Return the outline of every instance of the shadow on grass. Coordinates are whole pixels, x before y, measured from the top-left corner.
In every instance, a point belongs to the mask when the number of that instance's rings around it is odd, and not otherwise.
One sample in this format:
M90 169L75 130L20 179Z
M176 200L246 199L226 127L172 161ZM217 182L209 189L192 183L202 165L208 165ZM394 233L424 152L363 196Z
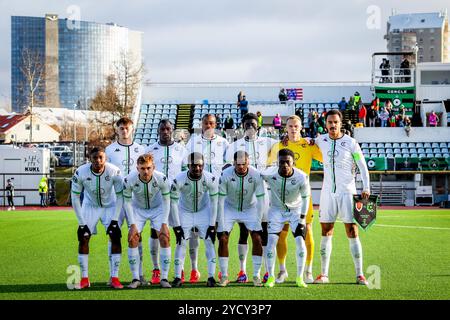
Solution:
M23 293L46 292L75 292L86 291L90 292L113 291L125 291L129 292L134 291L159 290L163 290L159 285L143 286L136 289L128 289L124 283L124 289L113 289L109 287L103 282L97 282L95 283L91 283L91 287L83 290L72 289L68 289L67 285L62 283L34 284L24 284L4 285L0 285L0 293ZM206 289L206 283L198 283L196 284L184 284L183 286L175 288L171 288L171 290L194 289ZM319 285L315 284L310 284L309 287L316 287L342 285L357 286L352 282L338 282L334 283L324 284ZM250 284L241 284L233 283L226 286L233 288L248 288L246 289L257 288ZM283 288L296 287L294 283L277 284L276 287ZM450 276L450 275L439 275L442 276ZM217 286L214 288L222 288Z

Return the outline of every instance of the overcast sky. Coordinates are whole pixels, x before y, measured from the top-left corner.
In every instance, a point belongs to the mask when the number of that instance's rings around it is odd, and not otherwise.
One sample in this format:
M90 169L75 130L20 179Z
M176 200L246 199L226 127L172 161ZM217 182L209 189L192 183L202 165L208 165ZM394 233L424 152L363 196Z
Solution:
M352 81L370 81L371 53L386 50L386 40L382 39L386 29L386 22L394 7L398 13L436 12L450 6L448 0L385 0L381 1L353 0L316 0L312 1L284 0L128 0L67 1L63 0L0 0L0 107L4 106L10 95L10 15L43 16L47 13L56 13L62 18L69 18L72 12L68 12L73 4L79 8L82 20L102 23L113 22L131 29L143 32L143 51L147 72L146 79L155 82L223 82Z

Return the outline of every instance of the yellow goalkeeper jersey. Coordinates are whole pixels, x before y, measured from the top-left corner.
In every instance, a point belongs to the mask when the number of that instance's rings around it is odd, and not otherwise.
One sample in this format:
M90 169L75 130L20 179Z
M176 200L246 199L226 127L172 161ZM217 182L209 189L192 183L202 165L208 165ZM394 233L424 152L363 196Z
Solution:
M279 150L284 149L289 149L293 152L295 156L294 163L295 167L301 170L309 175L311 170L312 160L314 159L318 161L323 162L322 154L320 150L317 145L310 146L306 139L302 138L297 142L288 141L288 145L285 146L280 142L274 145L271 150L267 162L268 166L277 166L277 157Z

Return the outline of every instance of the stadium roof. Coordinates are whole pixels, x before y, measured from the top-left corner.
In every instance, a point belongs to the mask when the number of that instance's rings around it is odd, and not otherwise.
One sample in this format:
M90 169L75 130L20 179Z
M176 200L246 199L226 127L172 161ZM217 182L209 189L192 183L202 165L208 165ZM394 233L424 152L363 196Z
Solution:
M442 28L446 15L438 12L431 13L424 13L402 14L394 15L389 17L390 31L397 29L401 31L405 29L410 29L433 28Z

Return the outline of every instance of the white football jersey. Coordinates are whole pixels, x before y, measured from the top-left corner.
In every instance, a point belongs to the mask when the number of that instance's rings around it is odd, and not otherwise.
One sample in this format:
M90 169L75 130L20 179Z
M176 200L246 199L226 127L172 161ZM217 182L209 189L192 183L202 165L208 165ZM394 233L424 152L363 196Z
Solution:
M219 181L219 196L226 196L225 203L238 211L242 211L256 206L256 198L264 196L265 192L263 180L259 172L254 167L249 167L247 174L245 176L241 176L236 173L234 165L224 170Z
M282 177L278 172L278 167L271 167L261 173L263 178L267 183L270 189L270 200L271 206L287 211L292 210L299 210L302 205L302 201L307 201L310 196L310 188L308 176L302 171L294 167L294 173L289 177Z
M240 151L246 151L249 155L250 165L261 171L265 169L267 165L267 161L269 153L273 145L278 142L278 141L271 138L258 136L255 140L251 140L245 137L238 140L230 144L226 152L226 162L232 164L234 160L234 156L235 152Z
M105 150L107 159L107 161L113 164L119 168L124 175L128 175L131 171L136 170L137 160L140 155L144 154L145 148L141 145L137 143L134 143L130 145L123 145L116 141L108 146Z
M315 139L315 142L319 147L323 157L324 178L322 190L334 193L349 193L356 194L355 176L356 172L355 162L359 168L363 182L364 190L370 191L370 183L368 171L364 156L359 145L356 140L347 135L343 135L340 139L331 139L328 134L324 134Z
M170 196L170 185L168 180L164 174L155 170L150 181L149 182L145 182L140 179L138 171L134 171L124 178L124 187L123 196L127 199L132 199L133 206L143 209L152 209L162 205L162 196Z
M73 193L80 194L84 190L84 196L83 203L85 202L94 207L104 207L108 208L115 206L116 194L122 193L123 189L123 182L120 169L112 164L108 163L105 163L105 168L102 174L97 174L91 171L91 163L86 163L78 168L72 178L72 184L71 189Z
M189 176L187 171L178 174L172 183L170 199L179 200L179 207L184 211L192 213L198 212L206 208L210 203L209 197L216 196L218 195L218 180L211 173L203 171L202 177L198 180L192 180Z
M211 173L217 178L220 176L223 167L225 163L225 152L229 144L227 140L215 134L213 139L206 139L200 134L197 135L193 135L187 144L186 147L189 156L193 152L197 152L203 154L204 158L204 171Z
M176 175L186 168L187 152L185 147L179 143L175 142L168 146L164 146L159 144L159 142L156 142L145 149L145 153L151 153L154 158L154 162L157 170L161 172L171 181L176 177Z

